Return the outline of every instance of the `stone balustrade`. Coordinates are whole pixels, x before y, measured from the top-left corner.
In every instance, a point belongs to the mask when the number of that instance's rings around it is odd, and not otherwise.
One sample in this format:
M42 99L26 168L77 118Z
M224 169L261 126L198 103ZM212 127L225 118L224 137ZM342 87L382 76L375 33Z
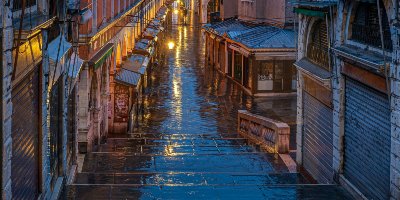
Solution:
M245 110L238 110L238 132L244 136L248 138L261 145L268 151L274 153L289 153L289 147L290 127L285 123L274 120L261 116L253 114Z

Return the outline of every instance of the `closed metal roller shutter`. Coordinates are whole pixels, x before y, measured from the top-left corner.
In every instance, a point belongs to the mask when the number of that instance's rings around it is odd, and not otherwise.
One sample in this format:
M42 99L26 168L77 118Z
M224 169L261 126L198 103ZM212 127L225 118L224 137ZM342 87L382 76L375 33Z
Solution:
M391 145L390 138L390 117L389 102L385 94L379 92L352 79L346 78L345 123L345 140L344 144L345 149L344 160L344 176L362 192L369 199L389 199L390 175L390 149Z
M49 104L50 108L48 114L49 132L49 137L50 159L50 174L52 178L51 181L51 186L53 190L59 174L60 170L61 154L60 155L61 149L61 128L60 126L62 110L61 103L61 84L62 78L59 78L57 82L53 85L50 91L50 99Z
M38 179L38 157L39 152L38 148L39 108L39 75L37 68L13 87L12 92L13 113L12 114L12 154L12 167L11 171L12 179L12 193L13 199L37 199L39 190L38 187L39 184Z
M332 161L333 163L333 147L332 143L333 137L332 123L333 123L332 109L325 105L309 94L304 91L303 94L304 123L303 138L303 167L320 183L331 183L333 178Z

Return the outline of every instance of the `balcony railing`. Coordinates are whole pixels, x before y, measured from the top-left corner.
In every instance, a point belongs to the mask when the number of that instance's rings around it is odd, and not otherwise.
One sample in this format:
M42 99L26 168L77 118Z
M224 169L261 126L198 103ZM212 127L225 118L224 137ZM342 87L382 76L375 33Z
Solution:
M322 68L328 71L332 71L330 70L329 57L328 48L325 48L319 45L317 45L314 43L309 43L307 50L307 58L308 58L313 62L318 65Z
M261 145L268 151L272 153L289 153L289 147L290 127L286 123L280 122L264 117L258 115L252 114L245 110L238 110L238 132L253 141Z
M352 27L352 39L356 41L370 45L381 48L381 41L380 30L379 26L374 26L376 25L370 26L363 25L357 24L353 24ZM386 27L383 31L384 39L384 43L385 49L390 50L392 50L392 43L390 29Z

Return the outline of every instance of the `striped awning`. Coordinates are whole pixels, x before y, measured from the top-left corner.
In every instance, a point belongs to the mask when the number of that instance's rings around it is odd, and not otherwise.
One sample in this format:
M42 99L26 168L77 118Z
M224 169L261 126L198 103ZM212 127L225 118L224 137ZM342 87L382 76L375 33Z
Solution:
M94 69L96 69L103 64L104 61L112 54L113 50L114 43L108 43L95 54L89 61L89 65L94 67Z

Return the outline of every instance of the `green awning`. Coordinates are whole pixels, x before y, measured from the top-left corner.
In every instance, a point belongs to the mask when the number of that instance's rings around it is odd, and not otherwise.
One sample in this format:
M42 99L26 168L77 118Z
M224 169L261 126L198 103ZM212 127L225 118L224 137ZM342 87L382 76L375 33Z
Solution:
M324 18L326 14L325 12L319 11L311 10L300 8L294 8L294 12L296 12L296 13L305 15L315 17L319 17Z
M102 65L107 58L112 54L113 50L114 43L108 43L101 49L97 52L97 54L92 57L89 61L89 65L94 67L95 70Z

